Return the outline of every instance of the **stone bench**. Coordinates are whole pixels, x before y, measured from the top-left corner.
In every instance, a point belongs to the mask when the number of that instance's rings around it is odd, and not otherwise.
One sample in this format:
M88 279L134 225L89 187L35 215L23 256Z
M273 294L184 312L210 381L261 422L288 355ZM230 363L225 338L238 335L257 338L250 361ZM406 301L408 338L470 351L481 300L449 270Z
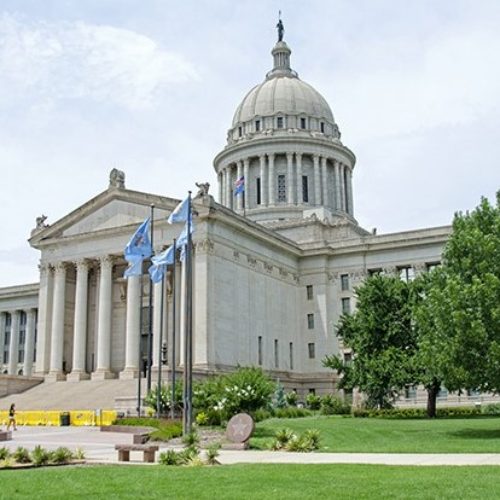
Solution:
M0 431L0 442L3 441L13 440L12 439L12 432L10 431Z
M128 444L120 445L116 444L115 448L118 452L118 461L123 461L127 462L130 461L130 451L143 451L144 455L143 461L149 463L154 463L155 459L155 452L158 451L159 447L154 445L140 444Z
M132 435L133 444L142 444L146 443L149 438L149 434L156 429L149 427L138 427L132 426L114 425L109 426L101 426L99 431L106 432L115 432L128 433Z

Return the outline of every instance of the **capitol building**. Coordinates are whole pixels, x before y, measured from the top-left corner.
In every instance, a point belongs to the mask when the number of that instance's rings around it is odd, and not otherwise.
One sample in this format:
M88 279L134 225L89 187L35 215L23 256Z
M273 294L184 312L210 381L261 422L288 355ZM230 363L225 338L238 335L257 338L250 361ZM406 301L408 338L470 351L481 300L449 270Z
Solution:
M382 234L361 228L356 221L355 179L357 166L355 153L342 142L340 128L327 101L293 69L290 47L281 39L272 50L272 66L262 82L250 89L237 106L223 147L213 161L218 186L202 187L194 199L193 270L193 367L196 378L232 370L239 366L259 366L290 389L296 389L300 395L336 391L336 379L332 370L322 367L322 360L328 354L341 354L348 360L351 355L335 333L339 317L356 309L355 289L372 273L396 274L406 281L440 263L442 250L451 230L449 226ZM76 387L113 379L128 381L132 397L138 375L142 372L140 345L146 346L148 323L142 319L149 317L149 275L123 278L127 264L122 253L132 234L154 206L154 251L165 249L180 232L181 224L167 224L167 217L180 201L161 194L138 192L127 186L125 173L113 169L106 189L49 226L40 218L28 242L40 255L40 283L0 288L0 373L21 379L39 377L46 384ZM179 374L183 366L183 295L182 263L176 263L176 289L171 286L173 271L153 289L153 370L158 370L158 349L162 342L172 350L172 309L175 301L179 320L175 334ZM235 184L243 182L244 192L235 195ZM162 370L170 372L169 360Z

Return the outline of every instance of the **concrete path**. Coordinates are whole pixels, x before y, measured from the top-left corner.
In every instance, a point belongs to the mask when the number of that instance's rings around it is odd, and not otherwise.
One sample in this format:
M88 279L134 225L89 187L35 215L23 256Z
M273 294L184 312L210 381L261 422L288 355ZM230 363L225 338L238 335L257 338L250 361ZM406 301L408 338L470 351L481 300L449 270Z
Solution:
M493 465L500 466L500 454L485 453L481 454L405 454L397 453L393 454L383 453L301 453L258 451L249 450L245 451L221 450L219 460L223 464L250 463L285 463L308 464L373 464L396 465L428 465L433 466L450 465L454 466L475 465ZM13 432L13 441L1 442L0 446L6 446L14 451L19 445L31 449L38 445L51 450L61 446L69 447L73 452L77 447L83 449L89 462L102 463L117 463L117 453L114 448L115 444L126 444L132 442L132 436L124 433L101 432L97 427L18 427L17 431ZM131 463L137 464L142 463L142 452L131 452ZM161 445L159 451L173 447L166 445Z

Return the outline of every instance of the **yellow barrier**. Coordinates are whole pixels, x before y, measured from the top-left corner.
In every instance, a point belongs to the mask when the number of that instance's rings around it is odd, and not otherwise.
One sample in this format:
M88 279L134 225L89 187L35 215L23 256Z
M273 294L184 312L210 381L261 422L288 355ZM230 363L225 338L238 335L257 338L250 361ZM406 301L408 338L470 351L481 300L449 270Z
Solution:
M80 411L76 410L71 412L55 411L16 411L16 421L18 425L39 426L60 426L62 413L70 413L70 425L77 426L109 426L117 417L117 412L112 410L101 410L100 412L85 410ZM8 422L8 411L0 411L0 423L6 426Z

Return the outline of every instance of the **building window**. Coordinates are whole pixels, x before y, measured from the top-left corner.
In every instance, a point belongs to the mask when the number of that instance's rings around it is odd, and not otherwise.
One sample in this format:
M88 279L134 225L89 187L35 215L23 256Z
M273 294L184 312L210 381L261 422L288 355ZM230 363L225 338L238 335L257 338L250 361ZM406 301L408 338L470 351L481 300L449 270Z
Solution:
M261 124L260 120L256 120L255 123L255 129L257 132L260 131L260 124Z
M285 175L278 175L278 202L286 202L286 188Z
M416 399L417 395L417 390L416 386L407 386L405 389L405 398L410 399Z
M301 129L306 129L306 118L302 118L304 117L300 118L300 125Z
M238 127L238 136L241 137L242 137L243 133L242 135L242 127L240 127L242 126Z
M279 366L279 354L278 343L278 339L275 339L274 342L274 364L275 368L278 368Z
M410 266L404 266L406 267L402 267L398 268L399 272L400 279L403 281L407 282L411 281L415 278L415 274L414 269Z
M342 291L346 291L349 290L349 275L347 274L343 274L340 276L341 282L341 289Z
M306 176L302 176L302 194L303 202L307 202L306 203L309 201L308 196L308 177Z
M262 341L262 336L259 336L258 339L258 365L262 365L263 364L263 360Z
M310 393L308 394L312 394L315 395L316 393L316 392L315 388L309 388L308 392Z
M320 124L320 129L321 133L325 133L325 124L326 123L322 122Z
M350 298L342 298L342 313L345 314L350 314L351 310L350 302Z
M307 319L308 329L314 329L314 314L310 313L311 314L307 314Z
M448 394L448 390L444 387L442 386L439 391L437 395L437 398L447 398Z
M350 366L352 363L352 353L350 352L345 352L343 355L344 365L346 366Z
M294 369L293 356L293 342L290 342L289 345L289 360L290 370L292 370Z
M260 205L261 203L261 181L260 177L258 178L256 178L256 201L257 205Z
M277 128L281 129L282 128L284 127L283 117L277 117Z
M315 344L313 343L308 343L308 353L309 359L315 359Z
M426 266L426 270L429 272L435 269L440 266L440 262L435 262L431 263L427 263Z
M307 300L312 300L313 298L313 286L311 285L307 285L306 288Z
M382 274L382 268L374 268L372 269L368 269L368 274L370 277L373 276Z

